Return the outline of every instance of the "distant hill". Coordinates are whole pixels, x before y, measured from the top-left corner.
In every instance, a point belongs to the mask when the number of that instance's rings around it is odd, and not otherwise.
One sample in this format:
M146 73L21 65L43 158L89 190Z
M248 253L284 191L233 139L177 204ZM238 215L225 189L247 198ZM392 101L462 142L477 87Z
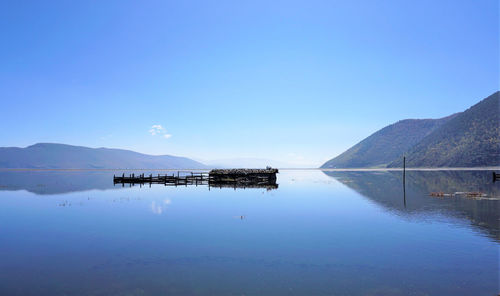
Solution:
M225 159L219 159L208 161L203 162L213 167L222 168L263 168L267 166L270 166L278 168L284 168L297 167L292 164L290 164L283 162L270 159L252 158L229 158Z
M499 115L500 111L499 96L499 92L497 92L453 118L438 129L411 148L407 153L407 158L406 162L408 166L419 167L433 166L442 167L464 167L491 166L500 164L500 120ZM389 164L389 167L402 167L402 159L397 159Z
M42 169L199 169L208 168L203 164L188 158L166 155L156 156L143 154L127 150L102 148L92 148L50 143L39 143L25 148L9 147L0 147L0 168L19 168Z
M407 166L414 167L462 167L494 166L500 164L499 145L499 92L497 92L465 111L440 119L419 119L403 120L383 128L349 149L340 155L325 163L321 168L356 168L379 167L401 167L403 153L407 158Z
M399 157L405 152L454 116L454 115L440 119L411 119L403 120L388 126L376 132L338 156L324 164L321 168L353 168L376 167L384 167Z

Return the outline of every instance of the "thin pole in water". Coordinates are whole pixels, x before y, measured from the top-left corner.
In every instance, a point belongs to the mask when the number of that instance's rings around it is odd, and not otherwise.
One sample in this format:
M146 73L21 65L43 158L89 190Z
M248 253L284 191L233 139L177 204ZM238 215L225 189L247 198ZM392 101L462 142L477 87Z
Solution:
M403 160L403 181L405 181L405 163L406 159L404 155Z
M404 201L404 205L406 209L406 198L405 181L405 163L406 159L404 155L403 158L403 185Z

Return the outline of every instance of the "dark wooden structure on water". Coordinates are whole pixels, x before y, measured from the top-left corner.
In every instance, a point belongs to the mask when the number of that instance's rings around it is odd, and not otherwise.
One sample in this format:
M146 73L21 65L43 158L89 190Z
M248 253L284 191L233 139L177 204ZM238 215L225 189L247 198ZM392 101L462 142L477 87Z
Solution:
M493 177L493 182L495 182L499 180L500 180L500 174L498 174L495 172L492 173Z
M163 184L166 186L208 185L209 187L217 187L221 188L225 187L234 188L265 188L269 190L278 188L276 181L276 174L279 170L269 167L265 169L215 169L208 172L187 172L179 171L170 175L151 174L147 175L143 174L136 175L134 174L118 176L113 177L114 184L131 185L138 184L141 186L145 184Z
M214 169L209 172L210 181L220 183L233 182L251 184L269 183L276 182L276 173L278 173L278 169L268 168L264 169Z

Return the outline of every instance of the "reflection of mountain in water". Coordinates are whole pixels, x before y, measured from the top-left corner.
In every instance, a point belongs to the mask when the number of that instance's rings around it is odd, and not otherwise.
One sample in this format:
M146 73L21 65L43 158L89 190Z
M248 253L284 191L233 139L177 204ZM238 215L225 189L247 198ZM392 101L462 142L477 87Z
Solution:
M113 172L105 171L18 171L0 171L0 190L26 190L38 194L58 194L79 191L83 191L95 189L103 190L122 187L114 187L113 182Z
M403 215L411 215L428 212L436 212L453 217L470 220L472 224L486 232L496 240L500 240L500 200L500 182L492 183L490 171L406 171L406 205L403 197L402 172L389 171L377 172L362 172L356 171L333 172L323 171L327 175L332 177L366 197L387 208ZM432 192L452 193L459 192L484 192L490 199L477 200L463 197L452 197L436 198L428 196Z
M41 195L48 194L60 194L72 192L92 190L96 189L100 190L113 189L119 189L125 187L133 186L133 184L113 184L113 177L116 172L110 171L71 171L69 170L61 171L13 170L0 170L0 190L26 190L33 193ZM231 182L211 182L210 185L213 188L249 189L254 188L271 190L279 188L275 180L272 182L260 184ZM208 178L205 183L200 182L197 185L208 185ZM147 171L145 175L153 172ZM144 181L143 185L149 184ZM184 184L179 184L179 186L184 186ZM195 185L194 181L191 185Z

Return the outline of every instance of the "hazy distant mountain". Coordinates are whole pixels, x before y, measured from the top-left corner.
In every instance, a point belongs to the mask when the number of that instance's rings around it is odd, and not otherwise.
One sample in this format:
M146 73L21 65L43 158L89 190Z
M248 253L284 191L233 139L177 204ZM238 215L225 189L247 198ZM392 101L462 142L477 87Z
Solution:
M419 167L433 166L444 167L464 167L487 166L495 166L500 164L500 149L499 92L497 92L456 116L438 129L411 148L407 153L407 158L406 162L408 166ZM402 166L402 160L396 159L388 167L398 167Z
M208 168L203 164L188 158L166 155L156 156L143 154L127 150L102 148L92 148L62 144L44 143L39 143L25 148L9 147L4 147L0 148L0 168L64 169L199 169Z
M455 167L494 166L500 164L499 146L500 142L499 125L499 93L497 92L463 112L440 119L410 120L403 120L381 129L335 158L325 163L321 168L401 167L403 153L407 158L407 165L413 167Z
M266 166L270 166L278 168L286 168L297 167L293 165L283 162L268 159L252 158L230 158L226 159L220 159L208 161L203 162L213 167L226 168L234 168L238 167L245 168L265 168Z
M411 119L403 120L388 126L376 132L338 156L325 163L321 168L352 168L375 167L384 167L397 158L402 156L404 152L420 141L454 116L454 115L440 119Z

